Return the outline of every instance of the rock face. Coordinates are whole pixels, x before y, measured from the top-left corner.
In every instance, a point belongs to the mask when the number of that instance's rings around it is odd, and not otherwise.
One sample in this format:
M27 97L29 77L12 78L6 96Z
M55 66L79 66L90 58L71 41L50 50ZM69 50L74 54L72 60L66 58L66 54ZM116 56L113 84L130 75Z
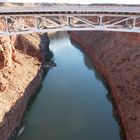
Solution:
M15 37L11 37L7 36L3 37L0 38L0 140L7 140L11 135L15 129L20 123L24 112L27 106L28 101L30 97L36 90L40 85L41 83L43 71L41 66L43 61L44 58L45 60L45 53L42 52L40 43L41 41L41 35L33 34L29 34L31 35L22 35ZM48 44L45 45L48 46Z
M40 61L42 61L44 56L42 55L41 48L41 39L39 35L35 34L29 35L31 34L25 34L27 35L22 35L18 36L17 41L15 47L18 49L23 51L23 53L31 56L38 59ZM20 48L19 46L20 44Z
M0 69L5 68L3 67L8 67L12 65L12 59L15 59L15 55L14 40L12 36L11 38L8 36L3 36L5 37L0 37Z
M0 69L4 68L5 61L4 50L1 44L0 47Z
M89 55L94 63L97 69L104 76L108 83L116 106L116 110L119 117L121 121L122 127L124 131L126 140L140 140L140 84L140 34L128 33L103 32L71 32L70 35L71 35L71 39L78 43Z
M15 37L3 36L5 37L0 37L0 69L3 69L7 67L7 68L12 66L12 62L16 60L16 53L14 45L15 39ZM8 84L7 79L2 76L1 71L0 72L0 92L6 91L6 90L8 86Z

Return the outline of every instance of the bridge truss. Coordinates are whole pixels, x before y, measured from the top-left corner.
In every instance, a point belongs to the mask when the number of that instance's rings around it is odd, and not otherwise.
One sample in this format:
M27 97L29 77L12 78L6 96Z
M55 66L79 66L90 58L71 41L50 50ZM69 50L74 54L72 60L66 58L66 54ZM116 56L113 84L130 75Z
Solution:
M91 30L92 31L96 30L107 31L131 32L133 32L140 33L140 17L139 15L127 14L103 14L79 13L73 14L75 13L67 14L69 13L63 14L60 13L56 14L51 13L51 14L25 14L4 15L0 15L0 36L7 35L23 34L28 33L39 32L43 32L64 31L75 31L73 30L87 31Z

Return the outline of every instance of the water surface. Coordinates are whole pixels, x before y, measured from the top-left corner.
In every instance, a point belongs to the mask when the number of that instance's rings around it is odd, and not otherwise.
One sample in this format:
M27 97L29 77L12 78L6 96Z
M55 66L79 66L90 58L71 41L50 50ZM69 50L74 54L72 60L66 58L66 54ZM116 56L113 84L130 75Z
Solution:
M87 56L73 45L70 41L68 34L64 32L55 34L51 39L50 49L52 50L54 54L55 62L57 66L50 70L44 80L42 89L39 92L37 97L35 101L32 105L30 110L27 114L26 119L25 129L23 133L18 137L13 140L120 140L119 127L112 115L112 104L108 101L107 96L108 92L103 83L94 69L91 62Z

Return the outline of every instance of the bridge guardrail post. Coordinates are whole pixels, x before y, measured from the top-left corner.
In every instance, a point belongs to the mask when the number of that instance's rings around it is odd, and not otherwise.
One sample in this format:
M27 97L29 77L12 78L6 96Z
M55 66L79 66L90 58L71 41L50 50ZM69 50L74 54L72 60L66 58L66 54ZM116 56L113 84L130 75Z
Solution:
M72 17L68 16L67 17L67 27L70 27L70 18Z
M8 32L9 32L9 26L8 22L9 16L5 16L5 31Z
M38 16L35 16L35 30L38 29Z
M136 26L136 17L133 17L133 28L137 27Z
M99 18L99 25L101 28L102 24L103 15L100 15Z

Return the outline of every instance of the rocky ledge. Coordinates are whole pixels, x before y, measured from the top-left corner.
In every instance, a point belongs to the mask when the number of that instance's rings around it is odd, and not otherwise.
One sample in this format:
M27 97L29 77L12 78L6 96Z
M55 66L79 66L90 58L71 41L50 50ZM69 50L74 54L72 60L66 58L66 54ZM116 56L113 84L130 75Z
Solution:
M22 35L11 37L8 36L0 37L0 140L7 140L11 135L17 126L20 125L21 119L25 110L27 106L28 101L30 97L36 90L40 85L41 83L43 71L42 68L42 62L43 64L45 58L45 54L43 51L45 48L41 48L41 41L42 43L41 37L42 35L35 34L32 34L28 35ZM46 44L46 48L47 47L48 44Z
M140 34L130 33L126 33L104 32L99 32L93 31L95 32L72 32L70 33L71 39L75 42L76 42L88 53L91 58L97 69L104 77L106 79L111 90L112 95L114 102L116 106L116 112L118 115L120 119L122 125L121 125L125 135L124 139L129 140L140 140Z

